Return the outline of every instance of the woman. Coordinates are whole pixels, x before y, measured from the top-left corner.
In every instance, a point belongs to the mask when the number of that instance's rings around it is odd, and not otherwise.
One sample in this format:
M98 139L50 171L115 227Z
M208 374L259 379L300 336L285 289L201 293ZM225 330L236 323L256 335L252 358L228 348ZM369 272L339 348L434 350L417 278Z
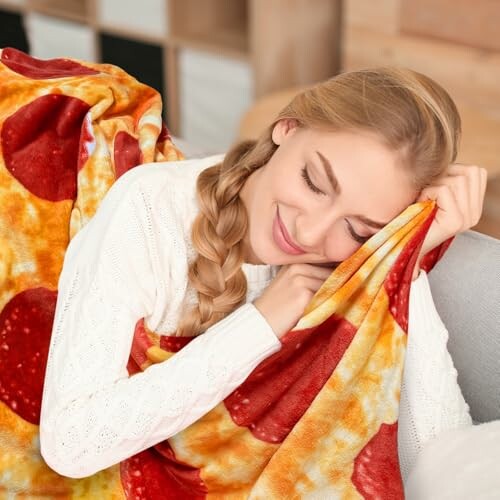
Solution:
M296 324L309 301L338 263L348 258L370 237L413 202L429 198L437 201L438 211L421 250L421 256L455 234L474 226L480 218L486 184L486 169L455 164L461 128L457 109L446 91L425 75L401 68L377 68L340 74L296 96L257 141L238 143L226 154L162 165L155 162L127 172L113 184L92 220L72 239L65 254L45 380L40 427L41 453L53 470L71 477L84 477L111 466L179 432L204 415L237 388L260 362L281 348L280 337ZM409 332L399 423L399 456L404 479L424 442L444 429L473 423L456 380L456 371L446 348L447 332L434 307L426 272L415 267L410 297ZM126 367L136 321L143 316L149 329L169 335L198 336L175 355L129 378ZM424 360L433 371L420 372Z

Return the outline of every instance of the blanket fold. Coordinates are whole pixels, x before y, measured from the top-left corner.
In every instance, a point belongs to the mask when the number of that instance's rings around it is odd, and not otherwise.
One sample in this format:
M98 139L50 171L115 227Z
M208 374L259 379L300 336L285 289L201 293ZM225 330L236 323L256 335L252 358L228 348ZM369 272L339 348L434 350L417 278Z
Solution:
M10 47L0 51L0 326L0 498L127 499L313 499L404 499L397 449L398 412L408 330L408 302L412 273L417 255L438 208L432 200L411 205L336 268L313 297L296 326L282 338L282 349L263 361L237 389L211 411L178 434L110 468L83 479L64 478L49 468L39 453L38 429L43 382L57 295L57 285L67 245L73 236L91 219L110 186L123 173L144 163L183 159L161 118L162 105L159 93L114 66L67 59L39 60ZM181 344L146 328L143 318L138 318L127 368L131 376L172 356L192 339L184 339ZM451 243L451 238L424 256L420 266L429 273Z

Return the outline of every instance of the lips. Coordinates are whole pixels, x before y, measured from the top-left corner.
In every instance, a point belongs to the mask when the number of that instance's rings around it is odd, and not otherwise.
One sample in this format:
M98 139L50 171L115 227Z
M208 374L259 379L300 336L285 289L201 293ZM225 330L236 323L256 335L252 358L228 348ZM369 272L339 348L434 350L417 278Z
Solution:
M274 233L275 239L278 245L281 249L287 253L292 254L302 254L307 253L294 243L287 231L279 215L279 209L278 207L275 222L275 229Z

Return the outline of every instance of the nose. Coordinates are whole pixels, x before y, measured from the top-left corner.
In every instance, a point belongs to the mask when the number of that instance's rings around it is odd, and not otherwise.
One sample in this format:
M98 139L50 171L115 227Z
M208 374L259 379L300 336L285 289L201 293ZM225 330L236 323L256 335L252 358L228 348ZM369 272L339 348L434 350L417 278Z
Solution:
M333 216L326 214L314 214L316 215L309 216L297 217L296 222L296 241L300 247L307 251L321 255L325 255L327 239L329 235L331 235L333 226L338 218L338 216Z

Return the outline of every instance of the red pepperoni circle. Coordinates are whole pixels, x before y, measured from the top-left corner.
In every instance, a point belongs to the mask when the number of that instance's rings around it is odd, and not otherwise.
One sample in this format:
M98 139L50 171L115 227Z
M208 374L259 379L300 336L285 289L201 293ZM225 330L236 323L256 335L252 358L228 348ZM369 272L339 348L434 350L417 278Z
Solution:
M408 323L409 301L412 273L424 239L437 211L437 205L433 210L401 252L388 274L384 283L385 289L389 299L389 309L394 319L400 326L404 332L408 332ZM420 268L428 272L432 269L442 256L450 244L453 239L453 236L434 249L424 255L421 259L420 264Z
M382 423L379 430L365 446L355 459L351 480L364 499L369 500L404 500L403 484L400 472L397 443L397 435L398 423L389 424Z
M77 98L56 94L49 94L38 98L19 109L4 122L1 134L1 144L6 168L25 188L38 197L51 201L58 201L75 198L77 187L76 181L80 136L84 118L89 109L89 105Z
M57 296L57 292L41 287L20 292L8 302L0 313L0 400L7 405L18 415L32 424L39 425L42 392Z
M171 135L169 130L165 123L163 121L161 131L158 137L157 141L158 143L162 143L168 140L169 139L171 139Z
M147 333L145 325L144 318L139 319L135 326L133 339L130 354L130 359L134 361L139 367L149 360L148 359L146 352L153 344Z
M274 443L282 442L308 408L323 386L329 378L351 342L356 332L355 327L343 318L332 315L320 325L311 328L289 332L282 339L282 348L259 364L246 380L223 401L236 425L246 426L255 437L263 441Z
M183 336L181 337L173 335L160 335L160 347L165 350L169 352L174 352L174 353L179 351L183 348L190 342L196 338L196 336Z
M67 77L77 75L92 75L100 73L77 62L62 58L46 60L41 60L33 57L17 49L8 47L2 50L1 55L1 62L13 71L28 78L37 79L45 79Z
M125 131L121 131L116 134L114 145L115 175L117 180L123 173L142 163L142 153L139 146L138 140L126 132Z
M199 469L182 463L176 460L174 453L166 439L154 447L147 449L120 463L121 480L126 498L135 500L166 499L179 500L183 499L198 500L204 500L208 491L200 475Z
M409 298L411 282L411 275L417 255L416 248L419 237L414 237L404 248L393 265L385 280L384 285L389 301L389 310L392 316L404 332L408 331Z

